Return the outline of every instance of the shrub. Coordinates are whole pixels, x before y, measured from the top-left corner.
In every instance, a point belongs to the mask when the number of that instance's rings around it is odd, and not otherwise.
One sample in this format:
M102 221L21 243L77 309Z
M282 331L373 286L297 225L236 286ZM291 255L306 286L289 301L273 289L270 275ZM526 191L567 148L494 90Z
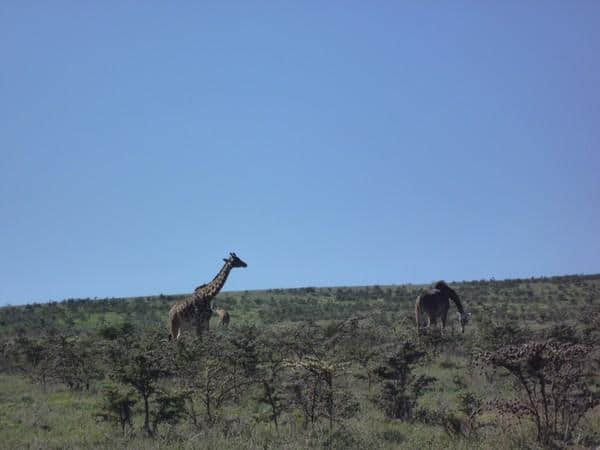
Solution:
M428 386L437 379L424 375L416 376L413 372L415 365L427 354L423 351L419 351L414 343L407 341L395 354L387 358L383 364L376 368L374 372L381 382L381 392L376 401L388 417L397 419L406 420L412 420L418 397L422 396Z
M496 323L491 320L481 320L480 327L481 331L480 348L487 350L493 350L508 345L517 345L525 343L531 338L531 333L527 330L522 328L513 322Z
M189 393L186 397L190 405L190 412L193 422L197 427L198 421L194 407L195 399L198 399L204 408L206 424L212 426L216 421L221 410L225 403L238 396L242 389L250 384L249 374L255 372L254 345L249 340L242 344L234 338L230 339L226 333L211 333L200 337L187 340L180 340L176 342L175 365L175 371L178 381Z
M166 352L157 332L140 335L129 347L125 347L117 340L117 348L113 348L111 353L118 356L114 361L114 366L111 375L112 379L135 389L143 401L144 407L144 430L150 435L153 431L150 426L150 399L162 393L159 384L159 380L171 374L170 365L166 358Z
M313 426L321 419L327 419L330 437L333 432L334 424L341 424L343 420L351 417L359 411L359 404L349 390L347 384L350 377L350 363L342 350L345 341L347 337L346 331L347 322L329 324L326 328L307 323L289 330L287 339L284 344L290 355L282 362L288 373L285 383L288 403L299 408L304 416L304 427Z
M515 378L516 400L495 402L501 414L509 414L520 418L525 417L534 421L537 431L537 440L545 445L554 442L568 443L571 439L574 431L583 415L589 410L600 404L600 394L597 390L598 384L594 383L588 359L593 350L590 346L554 341L548 341L540 343L532 342L516 346L508 346L496 351L483 353L480 357L482 362L494 368L502 368Z
M481 398L472 392L467 391L459 394L458 399L460 404L459 411L463 413L466 418L463 429L463 434L467 437L477 434L478 430L483 426L479 421L479 417L482 411L483 402Z
M120 425L123 435L125 435L127 425L128 427L133 428L132 420L133 412L133 407L137 401L135 398L135 392L131 390L123 391L118 385L112 384L106 384L103 389L104 398L103 402L100 406L100 411L95 414L98 419L114 423Z

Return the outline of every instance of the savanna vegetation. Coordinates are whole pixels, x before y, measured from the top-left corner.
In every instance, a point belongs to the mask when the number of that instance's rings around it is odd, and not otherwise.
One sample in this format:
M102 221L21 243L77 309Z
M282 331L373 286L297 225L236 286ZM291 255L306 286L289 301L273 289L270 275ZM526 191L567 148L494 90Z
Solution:
M424 287L412 285L293 289L220 293L215 302L232 315L229 329L214 327L202 340L189 335L174 343L167 340L166 320L169 308L181 295L117 299L78 299L0 308L0 447L7 448L369 448L595 448L600 445L600 275L494 281L451 282L472 317L463 335L456 326L454 305L446 332L430 328L418 335L414 319L414 301Z

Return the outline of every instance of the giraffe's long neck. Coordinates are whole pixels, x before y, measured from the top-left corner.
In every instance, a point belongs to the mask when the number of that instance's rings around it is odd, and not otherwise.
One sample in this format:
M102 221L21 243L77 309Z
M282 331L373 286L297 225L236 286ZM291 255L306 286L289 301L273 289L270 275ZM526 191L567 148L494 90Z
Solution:
M197 295L203 299L212 298L218 294L224 285L230 272L232 268L231 263L227 261L219 272L211 282L204 287Z
M450 298L452 299L456 306L458 310L461 314L464 314L464 309L462 305L461 301L458 295L454 290L450 289L449 290Z

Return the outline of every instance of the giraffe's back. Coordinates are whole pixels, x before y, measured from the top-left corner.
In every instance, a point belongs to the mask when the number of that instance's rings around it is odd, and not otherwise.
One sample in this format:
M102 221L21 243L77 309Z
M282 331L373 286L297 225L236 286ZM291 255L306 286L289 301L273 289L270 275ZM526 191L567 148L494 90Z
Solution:
M439 317L447 313L449 306L449 302L448 298L443 295L440 291L435 289L431 291L420 296L420 306L422 310L432 317Z

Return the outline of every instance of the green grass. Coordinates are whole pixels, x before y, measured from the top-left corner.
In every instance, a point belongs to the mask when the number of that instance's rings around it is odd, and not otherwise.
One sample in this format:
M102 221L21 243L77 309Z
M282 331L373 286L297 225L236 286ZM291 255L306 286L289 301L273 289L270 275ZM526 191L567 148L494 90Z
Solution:
M98 399L94 394L76 394L63 390L45 392L38 386L33 386L24 379L16 376L0 375L0 401L2 405L0 412L0 447L5 448L101 448L106 441L107 434L112 435L114 431L101 424L95 424L93 417Z
M507 448L537 448L533 426L528 422L518 423L504 418L491 408L486 408L479 420L490 425L481 429L478 435L470 438L452 435L439 426L389 420L371 400L377 393L377 387L368 390L366 381L352 378L349 382L350 391L360 402L360 413L336 426L337 433L329 440L329 431L322 421L315 428L303 429L301 415L297 410L283 413L278 432L271 424L255 420L262 407L256 404L257 387L247 390L240 402L229 402L223 408L221 421L216 426L195 428L188 420L174 427L162 426L158 437L148 437L141 429L143 418L139 403L135 408L134 429L122 436L120 428L96 419L102 397L100 387L105 380L94 382L90 392L72 392L59 383L51 384L45 390L15 372L3 371L0 365L0 448L70 448L193 449L247 449L366 448L370 449L425 448L472 449ZM472 367L470 355L482 343L485 319L497 324L509 321L539 334L552 325L562 323L579 326L581 312L600 308L600 276L559 278L452 283L474 318L464 335L455 335L435 354L431 353L428 358L414 373L436 377L437 381L419 400L419 408L448 411L464 419L459 412L459 394L470 391L486 401L514 396L510 379L496 373L492 384L479 369ZM371 314L381 319L382 327L399 340L413 328L414 300L423 286L401 286L314 288L221 293L215 301L230 312L233 328L250 324L264 329L279 328L312 321L325 326L333 321ZM34 335L54 328L69 334L94 334L104 327L131 323L138 329L164 327L169 308L179 296L95 300L81 299L42 305L0 308L0 337L9 342L18 333ZM596 410L586 416L579 430L578 449L600 442L600 411Z

